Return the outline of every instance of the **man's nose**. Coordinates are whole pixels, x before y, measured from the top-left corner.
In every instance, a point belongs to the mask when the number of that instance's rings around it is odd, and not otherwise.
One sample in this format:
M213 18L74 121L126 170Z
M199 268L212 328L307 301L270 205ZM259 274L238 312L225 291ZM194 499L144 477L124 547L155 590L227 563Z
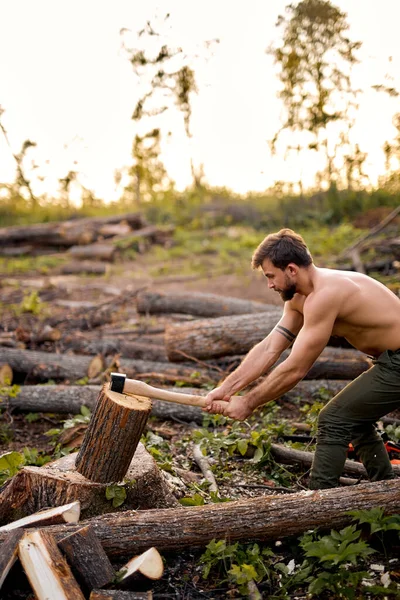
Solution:
M271 290L271 287L273 290L274 286L274 283L272 281L268 280L268 286Z

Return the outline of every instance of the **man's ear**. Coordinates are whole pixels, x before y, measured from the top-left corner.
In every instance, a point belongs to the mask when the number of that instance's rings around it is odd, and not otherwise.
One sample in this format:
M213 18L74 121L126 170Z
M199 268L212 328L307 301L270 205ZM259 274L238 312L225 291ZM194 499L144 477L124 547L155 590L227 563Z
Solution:
M288 272L291 276L296 275L298 274L299 268L295 263L289 263L286 268Z

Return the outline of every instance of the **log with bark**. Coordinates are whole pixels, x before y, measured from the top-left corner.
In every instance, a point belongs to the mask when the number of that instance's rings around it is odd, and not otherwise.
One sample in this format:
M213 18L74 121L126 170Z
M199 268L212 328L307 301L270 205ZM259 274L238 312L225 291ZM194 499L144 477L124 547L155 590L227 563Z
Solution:
M104 366L99 363L99 356L84 356L50 353L35 351L4 348L0 347L0 363L7 361L16 376L20 377L27 377L32 381L45 381L52 379L57 381L68 380L73 382L88 376L90 371L90 378L96 377ZM182 381L200 384L218 381L218 377L215 371L205 369L192 364L176 364L165 362L147 361L121 358L119 362L121 371L125 372L129 377L134 378L140 377L162 381ZM95 362L96 368L96 373L90 368Z
M125 476L142 435L151 411L151 401L147 398L139 396L135 397L110 391L109 384L105 384L98 397L86 434L75 463L76 471L91 481L102 483L121 482Z
M49 246L63 246L67 247L76 244L80 244L89 243L101 235L101 228L107 225L115 224L125 222L133 229L139 229L145 226L146 223L142 215L138 213L128 213L128 214L89 218L77 219L60 222L54 222L37 224L28 226L13 226L0 229L0 246L30 242L28 243L32 245Z
M66 557L74 576L84 592L89 592L96 588L101 588L112 581L115 576L115 572L104 550L91 525L88 525L65 537L58 542L58 546Z
M106 497L107 484L96 483L89 480L76 471L75 466L76 453L72 453L42 467L26 466L0 488L0 523L7 523L34 513L50 506L57 506L68 502L79 501L83 518L108 512L113 509L112 500ZM121 508L125 510L170 507L177 505L177 501L172 495L156 463L140 442L125 477L124 489L127 495Z
M167 325L165 333L165 341L168 359L177 362L185 360L185 355L189 355L200 359L245 353L270 333L282 316L282 310L275 307L271 310L259 315L244 315L204 319L183 323Z
M194 320L183 323L170 323L166 325L165 334L165 343L169 360L176 362L183 361L187 355L201 359L206 359L236 355L242 355L246 353L256 344L265 338L273 329L283 314L279 307L272 307L269 311L265 313L233 316ZM345 339L332 337L329 343L336 346L339 342L344 345L348 345Z
M40 530L39 531L27 532L19 543L19 557L26 574L38 600L48 600L51 598L59 600L86 600L76 581L66 560L62 555L53 537L47 532Z
M238 541L282 539L287 536L298 535L308 530L318 528L341 528L350 522L351 518L348 513L351 510L368 510L375 507L380 507L388 514L397 514L400 510L400 481L397 479L326 490L306 491L285 495L273 495L237 501L188 508L142 511L103 515L90 520L109 558L128 557L135 553L141 552L154 545L160 551L177 550L189 547L203 547L213 539L226 539L231 542ZM54 526L45 528L59 539L88 523L80 525Z
M96 243L96 244L72 246L67 253L75 259L89 260L100 261L113 261L118 254L118 250L116 246L110 243Z
M63 380L76 381L85 377L90 373L91 377L97 376L101 371L102 366L99 362L99 356L77 356L65 354L65 355L35 351L4 348L0 347L0 363L6 360L13 370L15 376L20 378L23 376L31 380L44 381L51 379L58 381Z
M180 313L209 318L244 314L268 312L272 311L276 312L276 307L272 305L230 297L226 297L214 294L192 292L174 293L176 294L148 291L142 291L137 295L136 302L137 310L139 314L153 314Z
M79 413L81 406L84 405L91 409L95 407L96 401L100 390L100 386L87 385L81 386L53 385L37 385L33 386L21 386L19 393L14 397L7 396L4 400L2 406L7 409L23 412L48 412L64 414ZM300 382L291 390L281 397L284 402L289 401L312 402L316 399L320 399L322 395L324 401L326 394L333 396L350 383L346 380L322 380L304 380ZM205 413L197 407L185 406L153 400L152 415L162 419L173 419L185 421L193 421L201 424ZM167 390L196 395L206 395L207 391L196 388L188 387L176 388L172 387L166 387Z
M291 464L296 463L302 465L303 467L310 468L314 457L314 452L310 452L287 447L281 444L271 444L271 453L276 461L285 464ZM346 460L344 467L344 473L355 477L368 478L367 473L362 463L357 462L350 460ZM393 464L393 469L396 474L400 476L400 465Z

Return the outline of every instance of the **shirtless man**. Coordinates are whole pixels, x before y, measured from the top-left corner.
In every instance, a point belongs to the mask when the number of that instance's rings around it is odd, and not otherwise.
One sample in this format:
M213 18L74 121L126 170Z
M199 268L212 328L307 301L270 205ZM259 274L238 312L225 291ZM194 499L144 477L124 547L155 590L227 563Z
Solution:
M400 299L382 284L363 274L316 267L302 237L288 228L266 237L256 250L252 259L252 268L262 270L268 281L269 288L279 293L285 302L283 316L271 333L251 350L241 364L223 383L208 394L209 404L205 410L243 421L258 407L277 398L295 386L307 373L328 342L331 335L343 336L356 348L374 358L374 365L348 385L325 406L319 415L316 452L310 478L310 489L336 487L344 466L348 444L352 442L372 481L395 478L392 467L382 440L375 428L375 422L384 415L400 407ZM281 355L293 343L292 349L288 358L271 371L262 383L243 396L233 396L269 370Z

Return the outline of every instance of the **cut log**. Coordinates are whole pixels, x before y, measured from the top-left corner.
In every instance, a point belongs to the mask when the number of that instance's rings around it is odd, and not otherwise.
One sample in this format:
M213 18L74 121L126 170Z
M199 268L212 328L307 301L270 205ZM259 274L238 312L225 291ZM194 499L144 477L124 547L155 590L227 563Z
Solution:
M271 444L271 453L276 461L286 464L298 463L307 468L311 467L314 456L314 452L303 451L287 447L280 444ZM367 473L362 463L349 460L346 460L344 467L344 473L357 477L368 478ZM396 474L400 476L400 465L393 464L393 469Z
M58 546L66 557L68 562L72 569L72 572L84 592L89 592L96 588L100 588L111 582L115 576L114 570L104 550L91 525L88 525L69 535L58 542Z
M44 531L33 531L25 534L19 544L19 556L25 572L38 600L72 600L84 600L84 596L72 574L70 569L65 559L58 548L53 536Z
M75 460L78 453L72 453L42 467L27 466L22 469L0 489L0 523L8 523L47 507L74 501L80 501L82 519L116 510L106 496L107 484L91 482L75 470ZM154 460L140 442L126 476L124 487L127 494L120 510L130 510L154 508L177 507L177 501L173 496Z
M46 509L35 513L7 524L0 528L0 531L9 531L21 528L35 527L60 523L74 523L79 521L80 515L80 501L75 501L64 505ZM0 491L1 497L4 489L8 489L3 487Z
M189 355L200 359L217 357L236 354L244 354L270 333L282 316L282 309L274 307L274 309L260 315L246 315L223 317L212 319L204 319L176 324L166 325L165 340L167 355L170 361L179 362L185 360L185 355Z
M90 261L82 261L80 262L73 262L63 265L60 269L60 273L65 274L80 274L101 275L105 275L109 267L107 264L98 262Z
M91 594L89 600L153 600L153 595L151 591L143 592L137 592L117 590L94 590Z
M30 379L40 381L47 381L47 379L76 381L88 375L88 371L94 357L92 356L82 356L64 355L35 351L4 348L0 347L0 363L7 362L13 370L15 376L24 376Z
M172 294L148 291L142 291L137 295L136 302L137 310L139 314L149 314L180 313L210 318L217 317L255 313L269 312L271 311L276 312L276 307L271 305L230 297L226 297L214 294L196 293L185 292Z
M165 334L165 341L168 359L174 362L184 361L187 355L200 359L206 359L245 354L256 344L265 338L273 329L283 314L279 307L272 307L270 311L257 315L243 315L194 320L183 323L170 323L166 325ZM330 344L337 346L339 342L343 344L349 344L341 338L331 338Z
M82 445L76 460L76 470L91 481L102 483L121 482L126 474L151 412L151 401L147 398L139 396L129 396L110 391L109 384L105 384L100 393Z
M77 219L60 222L56 222L36 224L29 226L17 226L2 228L0 230L0 246L23 243L28 242L33 245L50 246L71 246L75 244L89 243L97 237L100 230L104 225L125 222L131 227L136 230L146 225L144 218L138 213L129 213L129 214Z
M19 393L16 397L6 397L3 402L4 408L24 412L47 412L64 414L79 413L81 406L85 405L92 410L95 406L101 387L92 385L77 386L57 385L36 385L34 386L21 386ZM332 397L344 388L349 382L345 380L335 380L331 381L323 379L319 380L304 380L300 382L291 390L282 396L282 401L312 402L316 399L320 400L320 391L324 402L326 395ZM168 419L186 421L193 421L201 424L205 414L202 410L195 407L160 402L153 400L152 415L162 419ZM198 395L206 395L207 391L196 388L188 387L177 388L166 387L170 391Z
M24 529L16 529L7 535L4 541L0 547L0 590L11 568L16 560L18 552L18 545L20 540L24 534Z
M15 375L28 377L30 381L47 381L51 379L58 381L66 380L74 382L89 375L89 369L94 356L78 356L67 354L62 355L49 352L43 352L0 347L0 363L8 363L13 370ZM194 384L210 383L218 381L218 374L212 368L208 369L192 363L174 364L166 362L150 361L137 359L121 358L119 362L121 371L127 374L131 379L146 378L158 381L181 381Z
M13 380L13 371L10 365L8 364L0 364L0 385L11 385Z
M163 574L164 568L162 559L159 553L155 547L151 547L143 553L133 558L117 573L118 583L121 587L126 587L135 582L141 582L143 577L152 580L157 580L161 578Z
M71 247L68 252L73 258L78 259L89 260L102 261L113 261L117 255L118 251L117 247L112 244L100 243L88 245L82 246L80 245Z
M238 541L281 539L286 536L299 535L308 530L322 527L327 528L341 528L350 522L349 510L368 510L375 507L380 507L388 514L397 514L400 510L400 481L396 479L327 490L306 491L284 495L273 495L237 501L188 508L142 511L133 514L129 512L104 515L90 520L109 558L128 557L133 554L143 551L153 545L160 551L177 550L189 547L203 547L213 539L229 539L230 543ZM80 525L68 525L64 526L52 526L47 529L58 538L77 530Z

